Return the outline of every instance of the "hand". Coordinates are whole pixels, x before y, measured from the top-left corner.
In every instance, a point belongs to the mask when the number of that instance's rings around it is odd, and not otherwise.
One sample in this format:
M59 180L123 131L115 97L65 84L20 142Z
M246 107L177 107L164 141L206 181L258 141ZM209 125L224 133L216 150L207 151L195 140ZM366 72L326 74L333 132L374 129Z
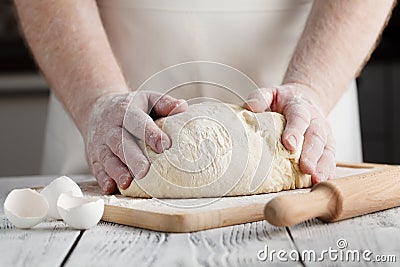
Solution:
M148 91L146 92L134 92L123 94L114 94L101 97L96 101L90 112L88 124L84 136L87 162L90 170L95 176L104 194L110 194L117 191L117 185L123 189L128 188L134 178L139 179L143 178L148 172L150 165L149 161L135 141L135 139L140 139L145 141L155 152L160 153L169 148L171 144L169 137L157 126L149 115L150 111L157 116L166 116L187 110L187 103L183 100L178 100L170 96Z
M304 140L300 160L300 168L304 174L310 174L314 184L335 177L336 166L335 157L335 144L330 127L317 102L318 97L315 92L304 85L292 83L272 88L265 88L256 90L251 92L243 107L251 111L256 112L272 111L280 113L284 115L287 122L284 130L282 134L282 143L286 149L293 152L297 149L304 136Z

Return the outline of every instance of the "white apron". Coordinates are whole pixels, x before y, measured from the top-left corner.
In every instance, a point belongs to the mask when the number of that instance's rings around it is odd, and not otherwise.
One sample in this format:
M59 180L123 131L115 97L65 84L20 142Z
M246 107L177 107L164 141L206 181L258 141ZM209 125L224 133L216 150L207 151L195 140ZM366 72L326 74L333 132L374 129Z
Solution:
M100 0L98 3L103 23L113 50L131 89L135 90L152 75L170 66L189 61L211 61L228 65L244 73L260 87L279 85L282 81L288 63L303 29L312 4L311 0L227 0L223 1L205 0L199 1L177 0ZM42 169L43 174L68 174L88 172L84 155L83 143L78 131L53 95L51 95ZM337 142L337 161L362 162L362 154L356 86L354 81L328 116ZM170 93L175 96L188 99L205 96L228 102L240 103L240 98L215 86L200 84L193 84ZM238 95L245 98L252 88L238 85L234 89ZM187 74L177 73L164 78L166 83L183 78L178 76ZM196 78L202 77L202 70L191 70ZM157 87L148 89L166 91ZM224 80L231 79L228 73Z

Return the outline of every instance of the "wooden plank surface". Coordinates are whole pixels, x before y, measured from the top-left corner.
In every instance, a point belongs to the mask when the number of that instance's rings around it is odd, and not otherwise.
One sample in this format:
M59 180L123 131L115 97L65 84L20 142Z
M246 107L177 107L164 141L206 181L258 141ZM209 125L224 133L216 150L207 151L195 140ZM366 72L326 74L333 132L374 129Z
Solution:
M397 266L400 259L400 209L396 208L336 223L326 224L315 220L311 220L291 228L276 228L263 221L191 233L177 234L155 232L111 223L102 222L91 230L81 232L71 229L61 222L49 221L31 230L21 230L13 228L0 211L0 266L58 266L64 262L66 266L120 266L124 264L130 266L268 266L283 265L280 261L268 262L258 262L256 253L267 245L269 249L301 252L305 249L313 249L318 252L325 248L335 247L338 238L346 238L350 249L369 249L376 254L393 254L397 256L397 263L378 264L378 266ZM4 200L6 193L15 187L28 187L44 185L54 177L26 177L24 178L0 178L0 199ZM328 261L316 263L306 261L282 263L286 265L321 266L344 266L342 262L332 262ZM363 262L345 266L364 266Z
M312 249L316 251L317 255L320 255L322 250L331 248L341 251L357 250L362 251L369 250L374 254L370 255L373 260L376 255L394 255L396 258L396 262L368 262L364 261L358 262L347 262L351 266L398 266L400 259L400 207L388 210L334 223L324 223L315 219L306 222L289 228L291 234L297 249L301 251ZM341 266L343 263L339 261L332 261L326 256L326 260L322 262L307 261L307 266ZM337 243L339 239L344 239L347 243L346 249L339 249Z
M80 231L69 228L61 221L47 221L42 223L34 228L29 230L19 229L10 224L3 214L0 217L0 249L1 253L0 260L0 266L59 266L61 264L73 245L80 232Z
M191 233L166 233L156 232L104 222L97 227L85 232L65 266L107 266L111 263L116 266L221 266L265 266L265 262L257 261L257 252L267 244L276 249L290 250L295 249L285 228L276 228L263 221ZM277 267L286 263L276 262ZM295 263L290 266L301 266L300 263Z

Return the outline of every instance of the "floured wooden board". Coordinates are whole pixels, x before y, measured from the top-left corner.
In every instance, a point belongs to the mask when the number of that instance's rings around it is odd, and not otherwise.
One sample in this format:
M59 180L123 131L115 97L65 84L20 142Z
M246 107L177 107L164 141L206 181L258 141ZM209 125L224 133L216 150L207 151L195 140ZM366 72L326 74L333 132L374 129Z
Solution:
M146 199L125 197L120 195L102 196L99 188L96 182L89 182L80 184L85 196L104 199L105 203L105 209L102 220L110 222L153 230L168 232L190 232L239 224L263 220L264 216L263 212L266 203L273 198L285 194L295 194L309 192L311 189L299 189L266 194L248 196L194 199ZM337 171L337 176L342 177L372 171L385 165L367 164L338 164Z

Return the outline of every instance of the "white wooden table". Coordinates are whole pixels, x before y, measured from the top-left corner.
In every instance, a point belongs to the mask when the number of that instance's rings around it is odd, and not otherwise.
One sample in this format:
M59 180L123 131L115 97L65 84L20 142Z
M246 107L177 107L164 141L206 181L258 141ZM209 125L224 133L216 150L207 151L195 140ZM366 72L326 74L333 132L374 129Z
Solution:
M71 229L61 221L49 220L29 230L23 230L13 227L4 216L3 209L4 200L8 192L15 188L43 186L56 177L32 176L34 177L18 177L0 178L0 266L170 266L260 266L271 265L308 266L341 266L345 265L358 266L376 266L377 262L366 262L361 258L360 262L354 261L349 250L357 250L360 256L369 251L373 252L365 256L374 260L376 256L383 255L382 259L396 262L379 263L380 266L400 266L400 208L393 209L332 224L323 223L317 220L312 220L296 226L287 228L273 227L264 221L186 234L161 233L104 222L89 230L83 231ZM257 256L259 251L267 247L269 252L283 250L287 254L280 257L290 262L283 262L274 254L274 260L260 261ZM334 253L330 258L325 252L323 261L314 260L312 252L306 250L314 250L318 259L323 251L331 248L337 250L337 256L342 252L350 261L334 260ZM337 243L339 239L345 239L347 247L339 250ZM74 176L75 181L85 181L93 179L89 176ZM306 259L294 262L290 258L296 258L296 253L305 255ZM354 190L363 190L361 186Z

